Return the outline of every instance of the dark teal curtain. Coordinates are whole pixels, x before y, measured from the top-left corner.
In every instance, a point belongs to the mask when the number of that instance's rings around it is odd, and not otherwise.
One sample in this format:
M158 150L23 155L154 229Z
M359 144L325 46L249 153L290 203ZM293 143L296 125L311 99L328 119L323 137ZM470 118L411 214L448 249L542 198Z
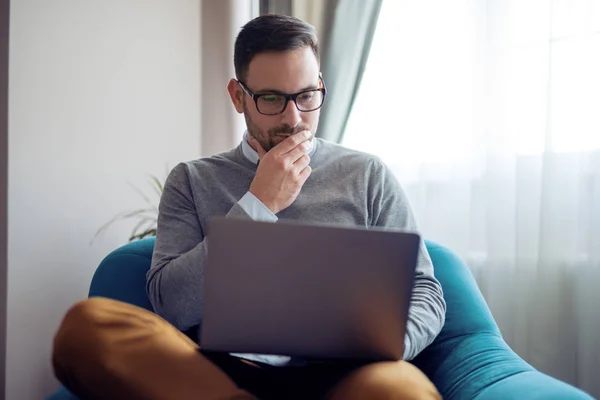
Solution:
M328 96L323 107L317 136L336 142L341 142L361 81L371 46L381 6L383 0L337 0L334 9L326 9L326 20L331 21L322 53L321 69L328 89Z
M328 96L321 113L321 119L317 136L336 142L341 142L361 81L371 46L381 6L383 0L322 0L324 9L323 22L323 28L319 35L321 50L321 68L328 90ZM293 15L293 0L260 0L260 15L273 13L287 15Z

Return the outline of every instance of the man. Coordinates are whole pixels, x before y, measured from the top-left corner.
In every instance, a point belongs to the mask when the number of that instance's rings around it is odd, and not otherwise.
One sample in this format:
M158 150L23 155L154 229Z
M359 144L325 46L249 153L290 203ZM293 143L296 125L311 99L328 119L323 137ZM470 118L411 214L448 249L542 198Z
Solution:
M390 172L377 158L315 138L321 108L326 96L325 84L320 74L317 39L311 26L294 18L270 15L254 19L243 27L236 40L234 59L236 78L230 81L227 88L235 109L246 117L247 131L241 144L230 152L177 165L167 179L160 205L155 251L147 280L149 297L158 316L135 307L107 299L90 299L76 305L68 312L55 340L54 362L56 373L63 383L82 398L99 399L317 399L440 399L434 385L418 370L408 362L435 339L444 322L445 306L440 285L434 277L432 265L424 245L419 256L406 335L403 361L362 365L343 363L312 363L285 357L253 355L207 355L201 353L197 344L180 332L185 330L195 340L202 320L202 296L203 272L210 240L204 234L209 219L215 215L275 222L280 218L370 227L416 229L408 203L399 185ZM270 251L268 242L255 251ZM311 251L299 246L298 252Z

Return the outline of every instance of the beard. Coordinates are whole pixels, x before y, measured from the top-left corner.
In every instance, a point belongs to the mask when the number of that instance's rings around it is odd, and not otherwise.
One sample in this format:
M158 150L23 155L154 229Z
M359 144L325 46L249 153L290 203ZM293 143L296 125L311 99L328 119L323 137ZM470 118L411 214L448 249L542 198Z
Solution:
M266 132L258 127L252 120L248 111L246 101L243 102L244 113L248 132L248 134L252 137L257 140L265 151L269 151L288 137L282 135L292 135L304 131L309 130L314 137L316 133L316 125L313 130L309 125L303 124L299 124L296 128L286 124L270 129Z

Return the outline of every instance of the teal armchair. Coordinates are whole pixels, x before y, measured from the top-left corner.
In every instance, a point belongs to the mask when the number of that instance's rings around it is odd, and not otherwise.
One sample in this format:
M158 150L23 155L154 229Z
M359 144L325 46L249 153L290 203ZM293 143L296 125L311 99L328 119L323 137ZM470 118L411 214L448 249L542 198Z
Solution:
M436 340L413 361L434 383L445 400L538 400L593 400L591 396L565 383L539 372L514 353L504 341L496 324L471 273L465 264L448 249L428 241L427 246L433 262L436 276L441 283L447 305L446 323ZM150 267L154 238L149 238L125 245L108 255L99 266L91 282L89 297L102 296L126 302L151 310L145 287L146 273ZM46 400L78 400L66 390L62 388Z

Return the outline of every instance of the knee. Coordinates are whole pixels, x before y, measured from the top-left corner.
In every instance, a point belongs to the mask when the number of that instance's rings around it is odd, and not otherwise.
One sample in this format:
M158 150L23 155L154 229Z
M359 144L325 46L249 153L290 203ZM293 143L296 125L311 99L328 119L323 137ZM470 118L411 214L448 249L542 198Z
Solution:
M98 347L98 335L95 334L96 328L102 321L105 318L110 300L99 298L91 298L77 303L70 308L65 315L61 324L54 338L53 357L56 360L63 360L69 357L72 353L81 351L82 347L88 350Z
M65 315L57 333L57 337L62 338L62 336L76 336L71 339L83 336L78 334L83 330L87 330L98 324L103 318L107 311L108 305L111 300L100 298L92 298L80 301L72 306Z
M334 392L330 400L351 400L355 399L388 400L438 400L442 398L431 381L419 370L408 362L400 361L401 362L378 363L370 364L355 371L342 381Z

